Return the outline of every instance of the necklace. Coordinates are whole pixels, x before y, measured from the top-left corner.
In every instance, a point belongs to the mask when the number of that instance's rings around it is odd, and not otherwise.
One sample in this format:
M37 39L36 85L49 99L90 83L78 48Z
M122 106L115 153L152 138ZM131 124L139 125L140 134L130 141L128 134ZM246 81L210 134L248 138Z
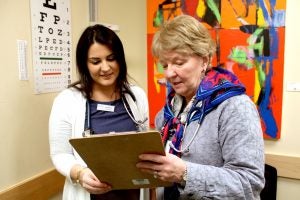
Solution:
M180 114L179 112L179 116L178 116L180 120L180 121L182 124L186 124L188 113L193 105L195 98L195 96L192 97L192 98L188 103L184 109Z
M95 101L104 102L112 102L120 98L120 94L119 90L115 89L111 90L105 89L98 88L100 89L94 89L91 96L91 99Z

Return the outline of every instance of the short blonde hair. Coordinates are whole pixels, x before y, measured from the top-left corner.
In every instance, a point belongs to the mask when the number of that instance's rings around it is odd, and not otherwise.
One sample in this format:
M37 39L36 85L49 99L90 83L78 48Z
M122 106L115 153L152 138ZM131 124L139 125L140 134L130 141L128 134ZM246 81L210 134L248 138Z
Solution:
M173 19L164 23L155 34L153 38L152 45L152 53L155 58L160 58L162 53L170 51L174 51L178 53L187 54L195 54L202 57L208 57L210 60L215 53L216 49L216 45L209 32L205 26L191 16L187 15L179 15Z

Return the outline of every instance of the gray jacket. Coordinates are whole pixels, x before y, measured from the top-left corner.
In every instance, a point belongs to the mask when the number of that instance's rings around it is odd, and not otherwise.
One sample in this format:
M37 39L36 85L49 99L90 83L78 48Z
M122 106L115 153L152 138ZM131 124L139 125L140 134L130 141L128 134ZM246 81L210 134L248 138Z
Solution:
M180 194L180 199L220 199L224 200L253 199L260 199L260 193L264 185L264 148L263 135L259 116L255 105L247 95L239 95L228 99L222 103L205 117L195 138L189 147L189 152L182 154L182 159L186 161L187 167L187 181L184 188L179 188ZM187 126L182 145L182 149L191 141L197 126L197 120ZM164 122L163 115L163 109L156 115L156 127L160 130Z

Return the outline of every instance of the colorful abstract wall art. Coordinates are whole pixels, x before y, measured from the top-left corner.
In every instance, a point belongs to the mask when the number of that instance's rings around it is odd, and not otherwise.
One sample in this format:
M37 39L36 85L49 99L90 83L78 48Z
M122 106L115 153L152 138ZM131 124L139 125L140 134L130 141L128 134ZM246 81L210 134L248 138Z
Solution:
M270 0L266 1L262 0L202 0L147 0L147 35L148 95L150 102L150 120L151 126L154 126L154 118L157 112L161 109L165 102L166 92L165 82L162 68L154 62L151 52L151 44L153 35L158 28L164 21L169 20L178 15L185 14L191 15L197 19L209 29L217 44L217 52L213 62L214 65L220 65L236 74L247 88L247 93L257 106L260 115L265 139L279 139L281 127L283 79L285 30L286 0Z

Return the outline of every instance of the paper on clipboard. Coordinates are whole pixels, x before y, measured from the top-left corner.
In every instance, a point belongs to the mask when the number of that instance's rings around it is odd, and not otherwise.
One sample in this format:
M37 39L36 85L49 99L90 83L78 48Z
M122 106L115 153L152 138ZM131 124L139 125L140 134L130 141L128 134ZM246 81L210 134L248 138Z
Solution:
M143 173L135 166L138 161L138 156L143 153L153 153L162 155L166 155L164 149L161 139L160 133L154 130L153 131L139 132L127 132L119 133L99 134L89 137L69 139L71 144L88 166L98 178L100 181L109 183L113 189L129 189L146 188L170 186L172 183L162 181L153 177L153 175L147 173Z

